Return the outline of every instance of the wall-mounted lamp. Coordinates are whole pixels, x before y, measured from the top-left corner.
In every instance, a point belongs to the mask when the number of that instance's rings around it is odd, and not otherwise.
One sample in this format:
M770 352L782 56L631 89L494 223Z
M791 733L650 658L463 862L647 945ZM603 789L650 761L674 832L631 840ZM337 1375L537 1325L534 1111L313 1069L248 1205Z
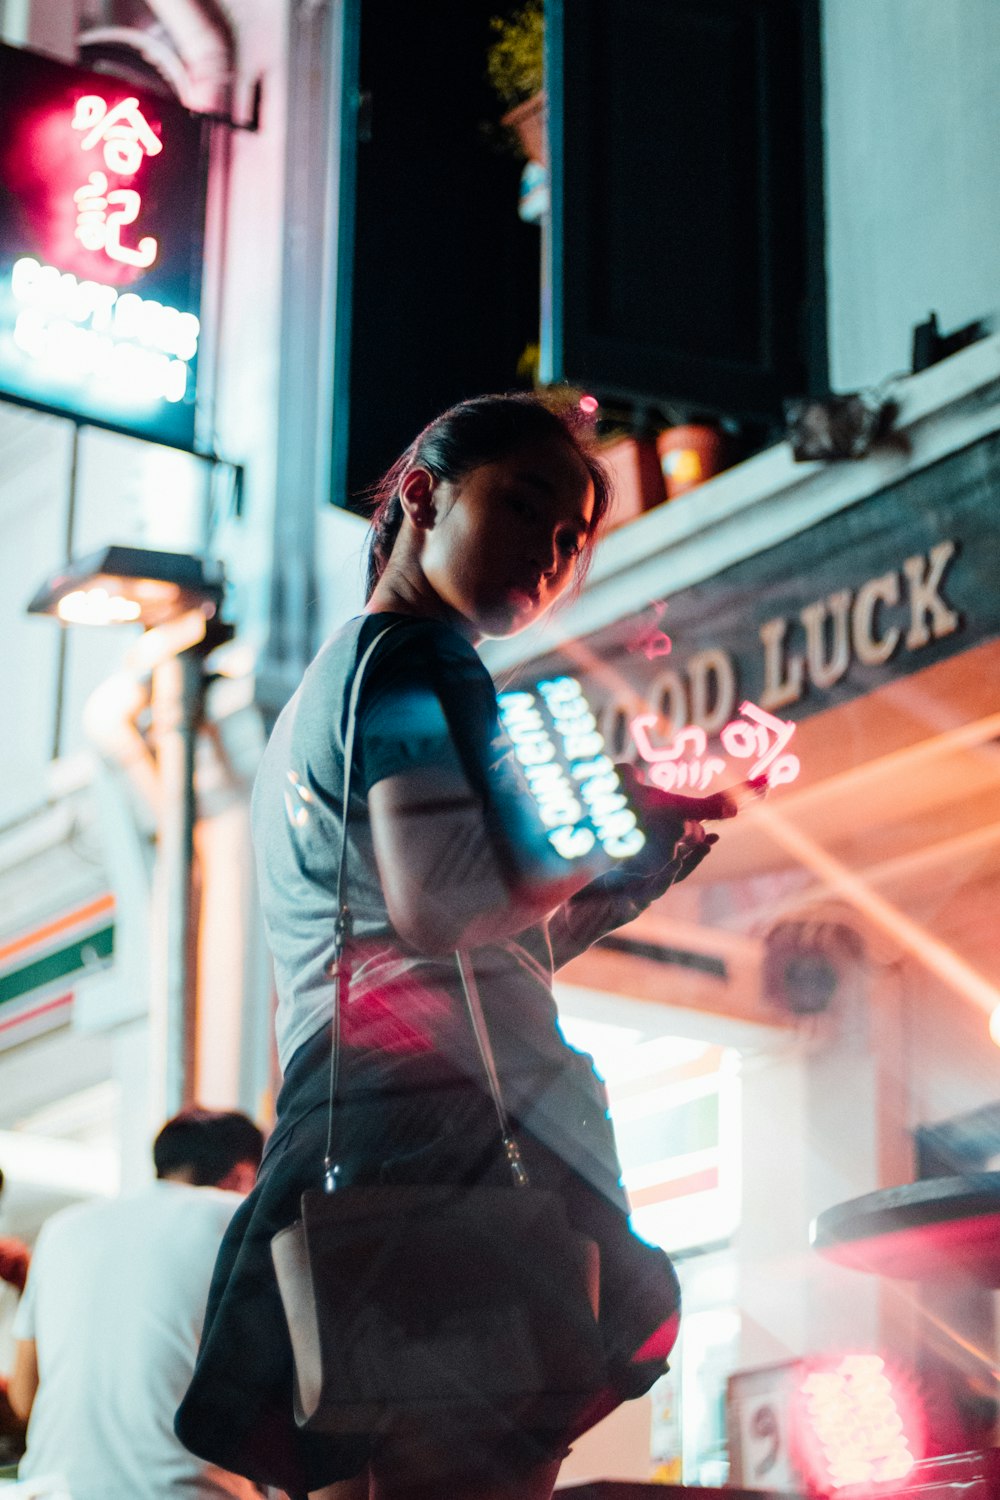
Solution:
M50 615L65 625L141 624L145 629L132 654L131 669L152 677L152 728L160 796L154 900L154 935L150 984L150 1016L153 1029L153 1062L163 1070L159 1115L172 1114L192 1097L195 1079L193 1033L196 998L195 958L192 937L192 873L195 812L194 747L205 691L204 657L232 633L218 619L226 589L222 567L190 555L113 545L65 565L39 588L27 608L29 613Z
M221 567L189 555L112 545L69 563L44 582L28 605L28 613L51 614L65 624L107 625L136 622L153 629L191 610L199 610L207 620L219 610L225 590Z

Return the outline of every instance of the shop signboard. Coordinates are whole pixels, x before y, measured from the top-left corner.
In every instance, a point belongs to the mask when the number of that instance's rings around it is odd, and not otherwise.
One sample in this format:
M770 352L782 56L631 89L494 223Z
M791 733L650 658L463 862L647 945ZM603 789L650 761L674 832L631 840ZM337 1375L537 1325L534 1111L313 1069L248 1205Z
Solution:
M1000 635L1000 591L997 587L995 512L1000 483L1000 433L995 433L786 540L664 600L644 601L633 615L531 663L510 686L531 691L540 682L571 678L581 685L611 758L646 761L662 786L708 791L716 779L754 774L748 755L786 766L778 780L793 780L798 765L788 746L797 722Z
M78 992L106 974L113 962L115 945L115 898L106 891L73 902L29 926L0 937L0 1052L67 1024L74 1014Z
M27 51L0 46L0 395L181 448L193 447L206 165L201 122L172 98L107 74L84 71Z

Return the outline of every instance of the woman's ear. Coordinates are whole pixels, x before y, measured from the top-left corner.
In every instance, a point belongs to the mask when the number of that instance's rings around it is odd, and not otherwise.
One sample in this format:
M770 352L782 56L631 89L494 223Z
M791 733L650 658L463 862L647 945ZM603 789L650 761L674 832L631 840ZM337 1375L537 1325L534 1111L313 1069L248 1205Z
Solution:
M435 523L436 511L434 495L435 479L429 470L421 466L416 466L407 470L400 483L399 489L400 501L405 515L418 530L430 530Z

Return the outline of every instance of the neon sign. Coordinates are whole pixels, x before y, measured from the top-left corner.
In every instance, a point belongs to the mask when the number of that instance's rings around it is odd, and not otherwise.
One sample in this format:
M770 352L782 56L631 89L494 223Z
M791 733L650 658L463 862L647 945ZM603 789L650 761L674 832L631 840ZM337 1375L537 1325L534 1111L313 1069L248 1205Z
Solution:
M141 267L149 267L154 261L158 250L157 241L151 236L142 236L135 248L122 244L121 226L134 223L138 216L141 204L140 194L130 189L109 190L108 179L102 171L90 172L87 183L74 193L74 201L78 204L76 236L87 249L104 250L111 259Z
M204 206L205 165L200 122L173 99L17 49L0 45L0 92L6 104L0 151L0 390L48 408L184 447L193 446L200 293L200 245Z
M144 235L133 248L121 242L121 228L138 220L142 196L132 188L111 188L105 171L94 170L73 195L77 208L76 236L88 250L102 250L113 260L144 268L153 265L159 246L154 236ZM162 143L150 128L134 97L129 97L110 109L105 99L98 95L86 95L78 99L71 123L72 130L88 132L79 143L83 151L89 151L102 142L104 164L115 174L133 176L147 155L154 156L163 151Z
M563 859L574 860L590 854L598 843L614 859L630 858L644 847L646 840L622 787L620 777L605 749L605 742L578 680L569 676L539 681L535 692L515 691L499 694L500 719L511 741L551 845Z
M77 101L71 124L74 130L85 130L89 132L81 141L81 149L87 151L103 140L103 158L111 172L130 175L137 171L145 155L155 156L163 149L162 143L152 130L139 107L138 98L128 97L110 109L105 99L98 95L84 95Z
M121 402L182 401L188 388L189 363L196 353L200 326L197 317L129 293L118 294L113 288L92 282L80 282L70 273L64 273L24 256L12 268L11 286L17 311L12 342L30 360L51 371L54 379L77 375L106 389L109 399Z
M919 1414L913 1401L900 1400L901 1392L888 1375L883 1359L875 1354L851 1354L812 1369L804 1376L798 1391L795 1438L810 1481L821 1494L844 1490L870 1492L874 1486L898 1483L910 1473L922 1448L919 1438Z
M672 640L660 627L659 623L667 607L665 601L655 600L649 605L653 613L653 620L641 626L635 638L627 648L631 652L642 652L650 662L672 653Z
M649 734L658 722L657 714L645 713L632 718L630 730L640 756L649 768L649 779L664 791L680 790L705 791L714 779L730 768L722 756L708 754L708 740L705 731L698 725L687 726L676 733L667 745L654 745ZM739 707L740 718L728 722L720 733L721 742L728 755L739 760L753 760L753 764L743 774L745 780L765 779L771 788L797 779L801 768L797 757L785 751L795 731L794 723L780 719L746 700Z

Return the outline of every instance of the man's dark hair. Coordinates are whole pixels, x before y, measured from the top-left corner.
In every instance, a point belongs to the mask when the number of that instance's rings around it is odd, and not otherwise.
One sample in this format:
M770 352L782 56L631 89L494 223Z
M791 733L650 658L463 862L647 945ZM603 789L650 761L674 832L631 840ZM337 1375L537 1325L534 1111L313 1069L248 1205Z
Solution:
M263 1149L263 1133L247 1116L237 1111L213 1111L189 1106L166 1122L155 1139L153 1152L156 1175L160 1178L177 1173L189 1174L193 1185L216 1186L239 1162L250 1161L259 1166Z

